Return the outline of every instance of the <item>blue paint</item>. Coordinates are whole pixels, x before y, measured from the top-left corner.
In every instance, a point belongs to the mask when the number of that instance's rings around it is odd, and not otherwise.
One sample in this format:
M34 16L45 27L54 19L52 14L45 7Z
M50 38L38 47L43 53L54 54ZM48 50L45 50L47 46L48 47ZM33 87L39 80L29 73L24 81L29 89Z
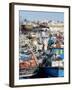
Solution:
M31 58L32 60L31 55L21 54L20 53L19 60L31 60Z
M46 75L46 76L59 77L64 77L64 70L57 67L44 67L44 72Z
M64 58L64 54L60 54L60 56L63 60Z

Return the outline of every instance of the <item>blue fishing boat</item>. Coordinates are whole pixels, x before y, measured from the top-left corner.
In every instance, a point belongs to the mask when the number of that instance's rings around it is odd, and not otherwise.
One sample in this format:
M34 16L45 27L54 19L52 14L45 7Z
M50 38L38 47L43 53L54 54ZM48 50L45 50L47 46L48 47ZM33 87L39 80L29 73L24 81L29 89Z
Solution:
M48 76L53 77L64 77L64 69L63 68L55 67L45 67L43 68L42 68L44 72L46 77L50 77Z
M53 48L53 53L54 51L56 55L57 53L56 58L56 60L51 60L52 59L48 57L49 59L49 60L45 59L47 60L47 64L43 67L40 67L40 68L43 72L45 75L45 77L50 77L48 76L53 77L64 77L64 49L62 48Z

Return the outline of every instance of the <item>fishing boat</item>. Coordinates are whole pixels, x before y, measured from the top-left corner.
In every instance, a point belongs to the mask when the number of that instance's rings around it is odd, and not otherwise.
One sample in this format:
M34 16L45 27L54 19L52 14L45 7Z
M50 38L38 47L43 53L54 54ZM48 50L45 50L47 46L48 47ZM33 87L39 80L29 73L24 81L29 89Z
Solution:
M24 52L20 54L19 63L19 78L28 78L37 74L38 70L38 63L37 59L34 54L33 51L28 51Z
M44 66L40 67L40 72L42 70L45 75L45 77L64 77L64 60L63 62L64 58L64 49L62 48L53 48L53 52L54 50L55 54L58 54L56 55L54 61L51 57L53 56L50 56L50 53L46 59L46 63L45 61Z

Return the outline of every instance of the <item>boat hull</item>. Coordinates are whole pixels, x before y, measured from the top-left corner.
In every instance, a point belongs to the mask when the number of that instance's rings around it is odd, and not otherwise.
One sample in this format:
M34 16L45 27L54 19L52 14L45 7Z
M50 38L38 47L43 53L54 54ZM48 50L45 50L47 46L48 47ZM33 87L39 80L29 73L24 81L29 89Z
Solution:
M64 77L64 69L63 68L55 67L43 67L39 69L43 69L42 70L45 75L45 77L50 77L48 76L53 77Z

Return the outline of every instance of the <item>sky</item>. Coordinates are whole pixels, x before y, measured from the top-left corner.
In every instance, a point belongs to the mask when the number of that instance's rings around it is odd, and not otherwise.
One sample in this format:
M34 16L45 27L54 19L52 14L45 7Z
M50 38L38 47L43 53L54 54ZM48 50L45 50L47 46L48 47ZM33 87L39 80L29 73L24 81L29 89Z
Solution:
M62 12L53 12L39 11L30 11L20 10L19 13L20 21L26 19L30 21L32 21L37 20L35 21L39 20L40 21L47 20L60 21L64 21L64 13Z

